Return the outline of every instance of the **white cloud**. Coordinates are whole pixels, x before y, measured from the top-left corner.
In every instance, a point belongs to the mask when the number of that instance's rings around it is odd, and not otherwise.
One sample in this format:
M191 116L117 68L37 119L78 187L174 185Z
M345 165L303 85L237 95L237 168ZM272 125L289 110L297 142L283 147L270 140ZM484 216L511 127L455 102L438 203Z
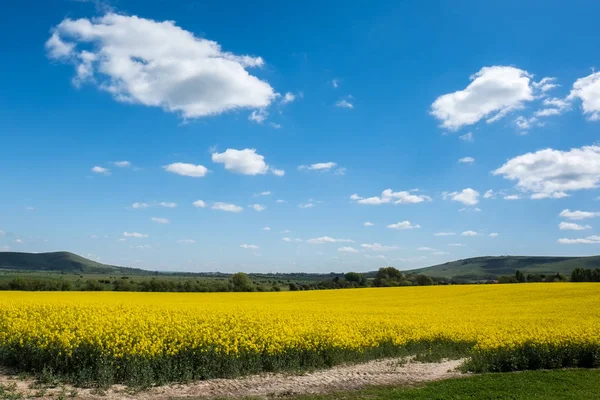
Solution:
M208 169L202 165L193 165L195 164L176 162L178 163L174 163L167 165L163 166L164 169L169 172L184 176L193 177L203 177L208 173Z
M335 176L336 175L342 176L346 174L347 169L343 167L339 167L341 168L338 168L333 172Z
M504 196L504 200L517 200L521 199L521 196L516 194L512 195L510 195Z
M299 204L298 207L302 209L313 208L315 207L315 204L311 203L301 203L303 204Z
M457 234L454 232L438 232L433 235L435 236L453 236Z
M450 254L448 252L440 251L436 251L431 254L436 255L446 255Z
M461 233L461 236L477 236L478 234L477 232L470 230L466 231L465 231Z
M514 121L514 122L518 129L522 130L522 134L526 134L528 130L534 127L539 127L544 125L544 123L539 121L536 117L532 117L528 118L522 116L518 116Z
M394 229L402 230L407 229L411 229L420 228L420 225L414 225L409 221L403 221L397 223L388 225L387 228Z
M111 174L109 169L99 166L94 166L91 170L92 172L105 175L109 175Z
M474 140L472 132L469 132L465 134L459 136L459 139L466 142L473 142Z
M480 201L478 200L480 193L470 188L466 188L459 192L455 191L456 192L443 192L442 196L444 200L451 199L449 200L460 202L466 205L475 205Z
M335 106L339 108L353 109L354 107L354 105L349 101L345 99L340 99L340 100L336 102Z
M347 246L345 247L341 247L337 249L338 252L351 253L356 253L360 252L356 249L352 247Z
M582 107L584 115L586 115L587 119L591 121L596 121L600 120L600 72L595 72L585 77L580 78L574 83L571 91L566 100L571 100L580 99L582 102Z
M249 149L247 148L242 150L228 149L222 153L212 153L212 162L224 164L226 170L246 175L252 175L267 174L269 167L264 160L264 156L256 153L256 149Z
M596 188L600 181L600 146L593 145L579 148L574 148L568 151L557 151L549 148L532 153L521 155L509 160L501 167L493 171L493 175L502 175L505 179L517 181L517 187L522 190L536 193L540 193L550 196L557 192L562 193L571 191Z
M196 37L193 33L177 27L173 21L156 21L137 17L108 13L101 17L92 19L64 20L54 28L52 36L46 43L49 58L73 64L77 73L73 80L76 85L88 82L109 93L119 102L142 104L181 114L185 119L215 115L228 111L243 108L266 108L278 96L269 84L248 73L247 68L263 66L263 58L244 55L237 55L223 51L218 43L202 38Z
M491 233L487 236L492 237L498 237L499 235L498 233L494 232Z
M251 112L250 116L247 118L251 121L261 124L268 118L269 113L264 109L258 109L260 110L255 110Z
M243 244L239 246L241 247L241 248L254 250L259 249L259 246L252 244Z
M566 197L569 197L569 195L563 192L559 191L560 192L546 193L535 193L530 196L530 198L535 200L538 199L544 199L549 198L558 199Z
M272 194L270 191L264 191L259 193L258 193L253 196L268 196Z
M286 201L282 199L278 199L277 198L276 203L281 204L286 203Z
M176 242L183 244L195 244L196 242L195 240L191 239L181 239L183 240L179 240Z
M558 244L600 244L600 236L587 236L589 237L573 239L563 238L557 240Z
M366 227L371 227L375 225L374 223L367 221L366 223L365 221L363 225Z
M134 202L131 207L134 209L144 209L149 207L149 204L141 202Z
M430 247L420 247L416 249L419 251L435 251L437 250Z
M351 200L357 201L358 204L373 205L378 205L390 203L399 204L415 204L427 201L432 201L431 197L424 195L418 195L405 191L394 192L390 189L387 189L382 192L380 197L377 196L366 198L353 194L350 197Z
M167 208L175 208L177 207L177 203L173 202L164 202L164 201L159 203L159 206Z
M361 244L361 247L364 249L373 251L377 252L384 251L390 251L397 250L400 248L397 246L389 246L383 245L379 243L374 243L370 244Z
M286 92L281 101L281 104L287 104L292 102L295 101L296 97L297 96L290 92Z
M260 204L253 204L248 207L255 209L253 210L258 211L263 211L267 208L266 207Z
M569 209L565 209L558 215L561 217L573 220L579 220L597 217L600 216L600 212L594 212L582 211L576 210L578 211L572 211Z
M281 169L278 169L271 167L270 170L273 174L279 177L281 177L285 175L285 171Z
M448 245L448 246L453 247L466 247L466 245L459 243L451 243L449 244Z
M269 227L265 227L261 229L264 231L269 231L272 229Z
M471 82L465 89L443 95L437 98L431 106L431 114L440 121L443 127L452 130L456 130L464 126L475 124L486 117L488 123L496 121L513 111L522 108L525 102L532 101L535 97L533 93L534 89L530 83L531 74L526 71L508 66L492 66L483 68L478 72L470 77Z
M22 239L18 238L14 240L14 243L17 244L22 244L25 242Z
M300 170L311 170L324 171L328 171L337 166L337 163L329 161L330 162L325 162L317 163L309 165L301 165L297 168Z
M127 161L118 161L113 163L116 167L123 168L127 168L132 166L131 162Z
M307 240L307 243L312 244L336 243L350 243L355 241L348 239L339 239L333 238L326 236L322 236L324 237L312 238Z
M227 203L221 202L217 202L213 204L212 208L213 210L217 210L229 212L239 212L243 211L243 208L234 204Z
M493 190L487 190L483 196L485 199L494 198L495 198L495 194L494 194Z
M334 88L338 88L339 86L339 80L337 79L332 79L331 82L332 87Z
M573 230L577 231L582 230L591 229L591 225L582 225L575 223L565 222L561 222L559 225L559 229L562 230Z
M151 247L152 246L145 244L147 245L141 245L131 246L129 247L140 249L150 249Z
M161 224L168 224L169 222L169 220L167 218L153 217L150 219L154 222Z
M459 163L471 164L475 162L475 159L472 157L463 157L458 160Z
M535 112L534 115L537 117L545 117L549 116L558 115L561 113L558 109L548 108L544 109L542 109Z
M282 125L277 123L271 122L270 125L272 127L275 129L279 129L283 126Z
M192 203L194 207L199 208L204 208L206 207L206 203L202 200L197 200Z
M561 86L555 83L556 79L557 78L551 77L546 77L537 82L533 82L532 85L534 88L538 89L543 93L544 93L552 89Z
M149 235L136 232L123 232L123 236L125 237L140 238L147 238Z

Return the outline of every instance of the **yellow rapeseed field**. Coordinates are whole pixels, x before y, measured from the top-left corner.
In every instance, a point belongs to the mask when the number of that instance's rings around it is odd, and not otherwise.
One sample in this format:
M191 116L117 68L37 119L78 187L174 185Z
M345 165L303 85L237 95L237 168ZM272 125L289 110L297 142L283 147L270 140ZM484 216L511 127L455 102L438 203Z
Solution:
M563 349L600 348L600 284L586 283L445 286L359 289L324 291L265 293L144 293L86 292L0 292L0 361L35 368L14 358L20 354L42 362L59 359L66 363L85 354L121 368L120 360L160 359L165 360L184 354L200 361L203 353L219 358L239 359L254 355L262 359L288 354L364 353L382 346L401 348L406 344L433 342L467 343L476 352L489 353L500 349L504 352L530 345ZM68 368L76 368L78 361Z

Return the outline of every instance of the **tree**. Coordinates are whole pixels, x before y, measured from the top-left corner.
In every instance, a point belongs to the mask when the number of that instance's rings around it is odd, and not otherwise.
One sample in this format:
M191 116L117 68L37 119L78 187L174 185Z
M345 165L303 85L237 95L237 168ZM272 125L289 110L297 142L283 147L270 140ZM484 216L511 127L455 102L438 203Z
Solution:
M422 286L426 286L433 285L433 279L428 276L424 275L420 274L422 275L418 275L416 281L418 285Z
M242 272L238 272L231 277L231 283L233 287L233 291L238 292L246 292L254 290L254 286L251 280L248 275Z
M345 274L344 278L347 282L354 283L359 286L366 286L367 284L367 280L364 275L354 272L349 272Z
M380 287L391 286L398 286L399 283L404 280L404 276L400 271L395 268L390 266L391 267L383 267L379 269L374 280L374 286Z
M520 270L516 270L515 277L517 281L517 282L521 283L526 282L526 280L525 276Z

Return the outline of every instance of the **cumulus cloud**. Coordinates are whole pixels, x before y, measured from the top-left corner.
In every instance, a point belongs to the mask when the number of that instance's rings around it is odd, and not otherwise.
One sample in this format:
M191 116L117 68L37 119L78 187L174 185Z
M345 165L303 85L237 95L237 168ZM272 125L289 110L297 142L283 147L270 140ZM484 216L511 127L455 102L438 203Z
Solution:
M206 208L206 203L202 200L197 200L192 203L194 207L199 208Z
M240 246L241 248L254 250L259 249L259 246L252 244L241 244Z
M420 225L416 224L416 225L413 224L409 221L402 221L400 222L388 225L387 228L400 230L420 228Z
M576 80L568 97L567 100L573 100L577 99L581 100L583 113L589 121L596 121L600 120L600 72L595 72L587 76Z
M600 244L600 236L587 236L589 237L572 239L566 238L562 238L557 241L560 244Z
M287 92L283 97L280 102L281 104L285 104L284 105L292 102L295 101L296 97L296 95L290 92Z
M463 157L458 160L459 163L471 164L475 162L475 159L472 157Z
M335 106L339 108L353 109L354 107L353 103L350 102L351 98L346 98L348 99L340 99L340 100L336 102Z
M448 245L448 246L453 247L466 247L466 245L461 243L451 243L449 244Z
M498 233L494 232L491 233L487 236L492 237L498 237L499 235Z
M521 199L521 196L516 194L512 195L510 195L504 196L504 200L517 200Z
M330 161L328 162L324 162L307 165L301 165L297 168L300 170L308 170L325 171L329 171L337 166L337 163Z
M147 238L149 235L136 232L123 232L123 236L125 237L140 238Z
M268 118L269 112L264 109L258 109L260 110L256 110L252 111L248 118L250 121L255 122L259 124L261 124Z
M580 210L572 211L569 209L565 209L558 215L561 217L573 220L579 220L592 218L600 216L600 212L578 211Z
M269 231L272 229L269 227L265 227L261 229L264 231Z
M465 134L459 136L459 139L466 142L473 142L474 140L472 132L469 132Z
M494 198L495 198L495 192L494 194L493 190L487 190L483 196L485 199Z
M263 211L267 208L266 207L260 204L251 204L253 205L248 206L256 211Z
M110 175L110 170L106 168L99 166L95 166L90 170L93 172L98 174L109 175Z
M366 227L371 227L375 225L374 223L367 221L366 223L365 221L363 225Z
M361 244L361 248L377 252L386 251L391 251L399 249L399 247L397 246L389 246L383 245L379 243L373 243L369 244Z
M163 202L158 203L159 206L167 208L175 208L177 207L177 203L173 202L167 202L163 201Z
M326 236L322 236L324 237L312 238L307 240L307 243L312 244L316 244L335 243L351 243L355 241L348 239L341 239L333 238Z
M546 193L535 193L530 196L530 198L535 200L540 199L544 199L549 198L558 199L566 197L570 196L569 195L563 192L558 191L560 192Z
M213 210L217 210L229 212L235 212L235 213L243 211L243 208L234 204L221 202L217 202L213 204L212 208Z
M470 230L466 231L465 231L461 233L461 236L477 236L478 234L477 232Z
M193 177L203 177L208 173L208 169L202 165L196 165L188 163L176 162L178 163L174 163L167 165L163 166L164 169L169 172L184 176Z
M216 152L212 154L212 161L216 163L220 163L224 165L225 169L229 171L246 175L259 175L266 174L270 169L273 174L278 176L282 176L286 173L282 170L275 169L266 164L264 157L256 152L256 149L249 149L247 148L242 150L228 149L222 153L218 153Z
M431 107L431 114L440 121L442 127L452 130L456 130L464 126L472 125L485 118L488 123L496 121L515 110L523 108L524 104L535 99L533 86L531 82L531 75L526 71L511 66L492 66L483 68L478 72L470 77L471 82L465 89L442 95L435 100Z
M549 148L532 153L527 153L508 160L503 166L493 171L493 175L500 175L509 180L517 181L517 187L522 190L545 196L535 198L564 197L567 192L598 187L600 180L600 146L593 145L564 151L554 150Z
M127 161L118 161L113 163L116 167L123 168L128 168L132 166L131 162Z
M466 188L459 192L458 191L452 192L443 192L442 196L444 200L451 199L449 200L456 201L462 203L466 205L476 205L479 201L478 199L480 195L476 190L470 188Z
M227 111L244 108L257 109L268 107L277 95L269 84L250 74L247 69L264 65L263 58L235 54L223 51L218 43L199 37L175 25L174 21L156 21L137 17L108 13L102 17L90 19L65 19L53 29L52 37L45 43L50 59L73 64L75 68L74 84L91 83L110 94L119 102L132 103L161 108L166 111L180 114L185 118L196 118L220 114Z
M181 239L183 240L179 240L176 242L183 244L195 244L196 242L195 240L191 239Z
M357 253L360 251L352 247L347 246L345 247L341 247L337 249L338 252L351 253Z
M299 208L303 209L314 208L316 204L308 202L310 203L303 203L298 205Z
M253 196L268 196L272 194L270 191L264 191L259 193L258 193Z
M138 202L134 202L131 207L134 209L142 209L150 207L148 203Z
M435 236L453 236L457 234L454 232L438 232L433 235Z
M168 224L169 222L169 220L167 218L153 217L152 216L151 220L156 223L163 224Z
M428 196L415 194L405 191L394 192L390 189L386 189L381 194L381 196L377 196L364 198L355 193L350 196L351 200L355 201L359 204L372 205L378 205L391 203L398 204L415 204L433 200Z
M424 247L426 246L417 248L417 251L436 251L436 249L429 247Z
M575 223L565 222L561 222L559 225L559 229L562 230L573 230L577 231L582 230L591 229L591 225L582 225Z

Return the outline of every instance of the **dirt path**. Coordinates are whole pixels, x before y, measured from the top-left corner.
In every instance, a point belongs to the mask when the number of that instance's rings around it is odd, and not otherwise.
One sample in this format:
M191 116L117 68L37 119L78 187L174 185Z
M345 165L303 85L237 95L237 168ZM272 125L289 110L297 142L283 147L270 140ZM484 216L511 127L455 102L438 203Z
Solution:
M76 398L87 399L145 399L149 400L179 398L203 398L276 397L301 394L311 394L329 392L339 390L350 390L372 385L411 384L462 376L456 369L461 362L456 360L432 363L403 362L399 359L388 359L353 365L341 366L300 375L280 374L263 374L234 379L214 379L190 384L163 386L133 394L127 392L126 388L117 384L104 393L99 393L91 389L77 389ZM67 398L74 394L72 387L67 387L46 389L42 396L40 390L35 388L32 381L22 380L2 374L0 370L0 383L5 385L16 384L15 392L23 394L23 397L29 397L37 393L39 398L57 398L61 393Z

